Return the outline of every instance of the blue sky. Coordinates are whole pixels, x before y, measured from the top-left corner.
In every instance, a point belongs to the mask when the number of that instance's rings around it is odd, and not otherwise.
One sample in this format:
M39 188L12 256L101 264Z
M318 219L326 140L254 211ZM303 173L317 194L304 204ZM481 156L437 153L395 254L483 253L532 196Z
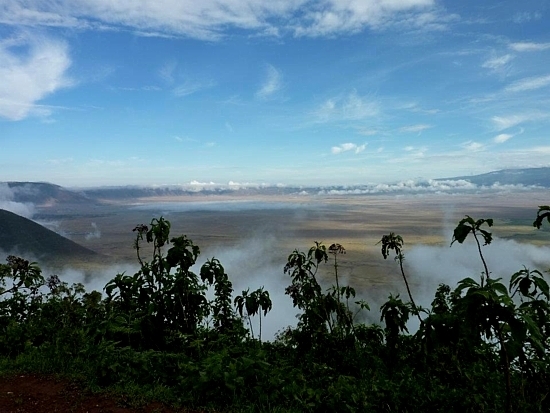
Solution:
M0 4L0 181L47 181L67 186L184 184L194 182L308 185L360 184L475 174L503 168L550 166L550 1L332 0L3 0Z

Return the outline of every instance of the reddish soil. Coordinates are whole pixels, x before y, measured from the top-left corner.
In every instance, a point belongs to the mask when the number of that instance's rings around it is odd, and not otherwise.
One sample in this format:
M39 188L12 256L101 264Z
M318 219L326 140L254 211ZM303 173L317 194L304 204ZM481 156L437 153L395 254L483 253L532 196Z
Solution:
M154 403L138 408L123 407L125 401L121 398L117 399L104 394L95 394L85 390L76 384L69 381L48 376L26 375L19 374L0 378L0 413L139 413L199 413L198 411L169 408L159 403Z

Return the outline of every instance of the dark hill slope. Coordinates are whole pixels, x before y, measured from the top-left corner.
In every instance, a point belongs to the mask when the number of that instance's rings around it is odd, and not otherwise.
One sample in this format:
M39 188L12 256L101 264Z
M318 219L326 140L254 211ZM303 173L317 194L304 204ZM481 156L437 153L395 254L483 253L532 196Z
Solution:
M103 256L74 242L30 220L5 210L0 209L0 250L9 253L15 253L21 255L26 258L24 254L30 254L32 258L42 261L57 261L61 260L70 262L95 261L100 261Z
M500 170L478 175L447 178L444 180L465 180L480 186L491 186L497 183L504 185L515 185L538 186L548 188L550 188L550 167L540 167L542 168L510 169Z
M88 204L95 201L86 196L85 194L79 191L73 191L54 184L38 182L6 182L2 184L9 186L8 187L12 193L13 201L24 203L32 203L38 205L42 205L54 203L57 204Z

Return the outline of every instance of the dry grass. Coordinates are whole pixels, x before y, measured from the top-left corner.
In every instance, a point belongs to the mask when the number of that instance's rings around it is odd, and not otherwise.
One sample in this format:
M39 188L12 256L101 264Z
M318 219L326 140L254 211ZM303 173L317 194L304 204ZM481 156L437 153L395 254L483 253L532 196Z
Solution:
M230 248L240 245L245 240L271 238L276 240L274 256L281 259L281 269L288 254L295 249L307 251L314 241L323 241L327 246L334 242L342 244L348 250L341 263L341 275L356 285L367 286L398 280L397 268L392 260L384 261L376 244L385 233L396 232L405 238L405 250L416 244L443 245L450 243L454 226L466 214L479 218L495 218L494 235L537 244L550 242L550 231L534 231L532 225L538 205L548 204L550 190L518 193L458 196L444 195L402 196L314 197L254 197L246 200L268 203L285 203L296 207L275 209L169 212L163 215L172 222L172 235L185 234L204 250L214 247ZM132 230L137 224L149 224L152 218L160 216L160 211L129 209L129 205L117 203L89 210L80 210L58 217L54 208L41 210L51 219L61 221L60 229L77 242L100 253L111 256L116 261L134 261L135 253L132 246L134 237ZM173 202L178 203L243 200L238 197L194 197L186 197L140 200L140 202ZM101 232L101 238L85 239L85 235L92 230L93 221Z

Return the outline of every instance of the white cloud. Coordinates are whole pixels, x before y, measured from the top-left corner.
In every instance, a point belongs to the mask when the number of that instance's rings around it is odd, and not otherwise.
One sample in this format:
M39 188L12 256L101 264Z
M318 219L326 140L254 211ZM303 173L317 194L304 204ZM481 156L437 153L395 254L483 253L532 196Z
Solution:
M374 116L378 113L378 108L376 104L368 101L361 97L355 92L349 94L347 98L343 103L342 109L344 117L347 119L362 119L367 117Z
M263 19L273 14L278 15L286 13L293 5L292 1L281 4L274 2L264 2L256 0L241 1L237 0L207 0L199 2L192 0L146 0L142 1L126 0L111 1L107 0L58 0L50 1L38 0L31 2L24 0L14 0L3 6L0 22L17 25L38 25L85 28L115 28L122 27L134 29L135 33L146 36L171 35L182 35L203 39L215 39L220 37L223 27L228 25L248 29L260 29L269 25Z
M217 185L217 184L211 181L209 182L201 182L196 180L192 180L194 181L189 182L189 185L194 186L213 186Z
M21 187L14 189L10 188L8 184L4 182L0 182L0 209L6 210L26 218L32 219L35 212L34 204L30 203L26 203L18 202L14 201L15 196L17 191L23 191L27 188Z
M505 91L510 92L519 92L533 90L545 87L550 85L550 74L545 76L541 76L522 79L511 84L505 88Z
M515 42L517 43L512 43L508 46L513 50L519 52L523 52L540 51L550 49L550 43L545 43L523 42Z
M337 111L337 106L335 100L331 98L325 101L314 113L317 119L322 122L330 120L334 116Z
M484 145L478 142L473 141L469 141L462 144L462 147L468 151L476 152L480 151L484 149Z
M434 11L435 1L431 0L351 0L347 1L333 0L326 0L304 11L304 19L295 25L295 33L299 36L323 36L343 32L352 33L362 31L365 27L380 28L393 25L399 25L406 28L416 28L439 29L445 26L446 17L438 14Z
M433 127L431 125L423 124L418 124L416 125L411 125L402 127L398 130L401 132L410 133L419 133L427 129L429 129Z
M505 55L491 58L485 61L482 65L483 68L485 68L493 70L497 70L501 68L511 61L514 57L513 55L507 54Z
M495 137L494 137L493 141L496 143L503 143L507 141L513 137L515 135L507 134L500 134Z
M265 80L260 89L256 92L256 96L261 99L267 99L273 96L277 92L281 89L282 85L282 76L281 72L272 65L267 65L267 75Z
M15 25L34 26L38 25L87 29L105 29L130 28L137 34L148 36L182 35L202 39L214 40L224 35L225 28L232 27L255 31L259 35L279 36L282 31L291 31L296 35L319 36L360 31L367 27L376 28L398 25L408 28L437 29L444 27L449 18L438 11L435 0L322 0L317 2L305 0L282 0L276 1L254 0L144 0L140 1L128 0L33 0L12 0L0 6L0 23Z
M431 114L436 114L440 112L440 110L438 109L426 109L421 107L418 103L413 102L404 105L400 108L416 113Z
M211 80L205 82L195 81L187 81L173 89L173 94L178 97L184 97L195 93L202 90L210 88L215 86L215 82Z
M353 143L344 143L337 146L335 146L331 148L331 152L334 154L339 154L345 152L352 151L356 154L360 153L364 151L367 145L367 144L358 145Z
M538 112L534 112L530 113L514 114L506 116L495 116L491 119L495 127L498 131L507 129L525 122L528 122L546 119L549 117L549 114Z
M375 116L379 114L379 108L376 102L368 100L367 98L359 96L355 90L345 96L341 96L328 99L316 110L312 112L317 122L361 120L367 118Z
M400 194L417 194L440 193L460 193L478 191L480 187L466 180L409 180L386 184L371 184L348 187L340 188L327 188L321 189L318 193L321 195L350 195L373 194L385 194L389 193ZM510 189L497 183L489 187L482 187L487 191L499 191ZM517 189L522 188L518 186Z
M530 150L532 153L542 155L550 155L550 146L538 146L540 147L535 147Z
M101 232L96 223L92 221L91 225L93 229L93 230L87 233L86 232L85 238L86 240L99 239L101 238Z
M173 83L175 79L174 78L174 73L177 66L177 62L172 61L165 64L160 68L158 73L161 78L165 81L169 83Z
M50 107L36 105L39 101L60 89L71 86L73 82L66 73L72 63L68 53L68 49L66 43L43 37L34 37L24 36L19 38L0 42L0 116L14 121L21 120L30 115L47 116L51 111Z
M361 129L357 132L361 135L366 136L372 136L378 134L376 133L380 133L376 130L372 129Z
M53 2L47 3L38 1L31 3L24 0L12 0L14 1L4 3L0 5L0 23L6 24L32 26L39 25L55 27L85 28L89 25L83 20L80 20L77 16L71 16L71 9L70 4L66 4L62 1L57 4ZM75 15L77 14L75 9Z
M529 12L520 12L515 14L512 20L515 23L520 24L528 22L535 20L540 20L542 17L542 13L538 12L531 13Z

